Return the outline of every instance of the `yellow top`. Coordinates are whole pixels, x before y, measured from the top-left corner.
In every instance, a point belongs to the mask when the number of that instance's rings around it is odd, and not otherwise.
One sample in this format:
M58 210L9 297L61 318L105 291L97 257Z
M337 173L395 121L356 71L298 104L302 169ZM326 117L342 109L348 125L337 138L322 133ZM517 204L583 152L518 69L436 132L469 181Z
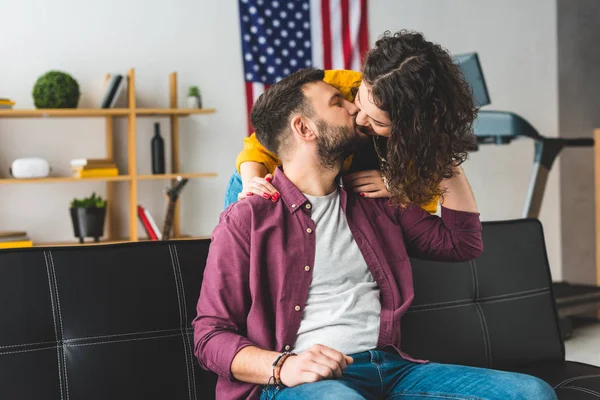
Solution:
M240 166L243 162L250 161L262 163L269 173L273 174L276 168L281 162L276 155L269 151L261 145L256 137L255 133L244 139L244 147L237 157L236 162L236 167L240 172ZM323 80L327 83L339 90L343 97L353 103L356 92L362 81L362 74L358 72L349 70L327 70ZM437 210L438 198L423 207L426 211L434 214ZM353 156L349 156L343 163L342 172L347 172L351 165Z

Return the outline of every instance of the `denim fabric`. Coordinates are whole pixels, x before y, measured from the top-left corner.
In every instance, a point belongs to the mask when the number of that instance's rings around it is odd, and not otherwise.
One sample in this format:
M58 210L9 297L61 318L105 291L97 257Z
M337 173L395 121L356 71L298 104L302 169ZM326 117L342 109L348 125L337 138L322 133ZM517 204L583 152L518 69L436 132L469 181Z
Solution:
M230 178L226 188L224 203L224 210L231 204L238 200L238 195L242 190L243 187L241 177L236 168Z
M354 359L354 363L346 368L341 379L320 381L315 383L309 383L290 388L279 389L274 386L265 386L260 400L339 399L347 400L364 399L394 399L413 400L436 399L487 400L513 400L520 399L553 400L557 398L552 387L538 378L522 374L472 367L434 363L420 364L407 361L395 354L381 351L369 351L351 355Z

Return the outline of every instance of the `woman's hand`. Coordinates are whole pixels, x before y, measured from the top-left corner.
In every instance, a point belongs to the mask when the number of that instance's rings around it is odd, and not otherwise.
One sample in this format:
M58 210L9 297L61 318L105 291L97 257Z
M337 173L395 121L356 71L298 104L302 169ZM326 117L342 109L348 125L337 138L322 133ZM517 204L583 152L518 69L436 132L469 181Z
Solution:
M361 171L347 175L346 179L350 184L354 192L358 192L362 196L368 198L376 198L391 197L390 193L387 189L383 180L383 176L379 170L370 170L366 171Z
M258 195L270 200L273 202L277 202L280 198L280 194L270 182L272 181L272 174L268 174L263 178L256 176L252 178L244 184L242 191L238 195L238 200L242 200L250 196L254 195Z

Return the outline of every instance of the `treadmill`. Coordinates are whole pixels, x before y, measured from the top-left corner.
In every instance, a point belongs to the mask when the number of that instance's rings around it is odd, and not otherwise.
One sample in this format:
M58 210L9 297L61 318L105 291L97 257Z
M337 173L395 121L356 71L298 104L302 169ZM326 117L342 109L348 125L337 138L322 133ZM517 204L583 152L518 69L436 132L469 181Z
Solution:
M522 214L523 218L538 218L549 174L555 160L564 148L577 147L594 147L594 138L553 138L542 136L528 121L513 112L480 110L474 125L478 145L508 145L514 140L525 139L534 141L535 147L532 172L524 208ZM571 324L569 317L597 310L600 306L600 287L589 285L572 284L565 282L553 282L553 290L564 337L570 336ZM491 103L477 53L467 53L454 56L466 79L473 89L474 100L477 107L482 107Z

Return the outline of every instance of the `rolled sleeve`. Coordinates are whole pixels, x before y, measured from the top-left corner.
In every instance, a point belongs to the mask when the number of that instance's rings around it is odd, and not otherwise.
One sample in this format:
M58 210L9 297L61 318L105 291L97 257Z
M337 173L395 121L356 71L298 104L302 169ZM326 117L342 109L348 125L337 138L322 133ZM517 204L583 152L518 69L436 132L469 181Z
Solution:
M472 260L480 255L483 251L482 230L479 213L468 212L449 209L441 206L442 218L429 214L419 207L412 207L400 212L400 223L404 232L408 251L411 256L439 261L446 261L455 262Z
M268 151L265 147L261 145L257 138L255 132L252 135L244 139L244 148L238 155L236 159L236 166L239 173L240 171L240 167L242 163L250 161L255 162L262 163L269 173L273 174L277 166L281 164L279 158L274 154Z
M229 380L234 380L231 371L231 363L238 352L243 348L254 344L247 337L247 317L251 302L249 286L250 252L249 244L250 240L248 232L241 223L231 216L232 210L241 208L234 206L224 213L213 233L197 307L197 315L192 323L194 330L194 352L201 366Z

